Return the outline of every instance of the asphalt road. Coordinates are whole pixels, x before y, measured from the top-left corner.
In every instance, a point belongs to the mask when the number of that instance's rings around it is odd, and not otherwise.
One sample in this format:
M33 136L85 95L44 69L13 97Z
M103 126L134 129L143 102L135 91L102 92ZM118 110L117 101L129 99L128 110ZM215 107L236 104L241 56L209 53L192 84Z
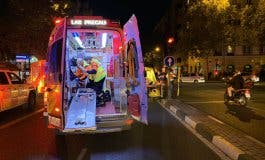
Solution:
M197 138L181 124L171 115L163 109L156 103L150 103L149 107L149 124L145 125L137 123L133 126L132 130L123 132L92 135L74 135L62 137L59 146L64 146L61 150L60 154L64 154L60 157L65 157L65 159L74 159L83 154L84 159L99 160L106 159L125 160L164 160L187 159L192 160L209 159L213 160L216 159L220 159L215 153Z
M225 85L222 83L211 83L195 84L181 83L180 88L180 95L176 98L195 107L196 108L211 115L225 123L230 125L240 130L262 142L265 142L265 105L265 101L264 97L265 91L265 85L256 85L252 88L251 93L251 99L246 107L241 107L234 105L225 105L223 100L223 96L225 89Z
M140 123L135 123L132 129L128 131L115 133L88 135L77 135L55 136L54 131L47 129L41 112L33 112L29 114L27 118L16 117L20 120L11 125L2 124L0 131L0 160L60 160L58 159L76 160L88 159L95 160L106 160L110 159L121 160L173 160L177 159L182 160L199 160L212 159L210 160L220 159L220 157L182 125L178 120L166 111L158 104L154 102L150 102L149 107L149 125L144 125ZM6 123L12 123L9 119ZM6 115L6 118L13 115ZM22 117L26 116L22 113Z

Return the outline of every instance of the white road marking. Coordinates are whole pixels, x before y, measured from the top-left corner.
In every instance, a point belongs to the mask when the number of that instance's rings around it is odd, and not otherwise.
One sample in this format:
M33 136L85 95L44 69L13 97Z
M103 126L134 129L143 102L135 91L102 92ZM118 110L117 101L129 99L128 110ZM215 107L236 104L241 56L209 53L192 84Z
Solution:
M44 108L40 109L30 114L20 118L12 121L8 123L1 126L0 125L0 130L6 128L15 124L28 118L32 116L41 112L43 112L44 109L42 109Z
M76 160L83 160L85 157L87 150L87 148L83 148L80 152Z
M209 118L221 124L225 124L223 122L210 115L208 115Z
M187 101L184 101L184 103L195 104L203 104L216 103L224 103L224 101L189 101L191 102Z

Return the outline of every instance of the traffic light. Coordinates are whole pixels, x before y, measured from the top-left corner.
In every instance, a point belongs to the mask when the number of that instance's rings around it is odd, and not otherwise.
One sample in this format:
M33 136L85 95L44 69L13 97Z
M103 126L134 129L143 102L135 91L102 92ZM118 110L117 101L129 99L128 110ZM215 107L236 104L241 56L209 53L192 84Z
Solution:
M172 44L174 42L174 38L172 37L168 38L168 42L167 40L168 44Z
M214 73L215 77L218 73L218 70L215 70Z

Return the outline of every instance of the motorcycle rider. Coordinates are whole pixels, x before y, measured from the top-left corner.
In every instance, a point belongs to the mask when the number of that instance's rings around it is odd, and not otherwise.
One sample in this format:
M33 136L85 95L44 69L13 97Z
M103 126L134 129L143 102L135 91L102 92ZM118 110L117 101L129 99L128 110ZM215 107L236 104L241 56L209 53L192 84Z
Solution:
M229 100L233 100L232 93L234 91L239 89L243 89L244 87L244 80L242 76L241 77L241 72L238 70L236 70L232 78L229 83L229 85L227 89L228 94L229 96Z

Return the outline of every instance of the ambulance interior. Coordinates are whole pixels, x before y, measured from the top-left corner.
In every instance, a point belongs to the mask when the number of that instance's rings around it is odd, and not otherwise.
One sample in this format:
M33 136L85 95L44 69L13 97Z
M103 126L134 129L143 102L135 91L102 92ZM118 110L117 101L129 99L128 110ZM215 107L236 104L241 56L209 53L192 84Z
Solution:
M65 129L88 128L96 128L96 117L121 115L127 113L127 99L125 82L121 77L123 72L120 66L119 49L121 42L121 36L119 32L111 30L102 30L80 29L68 29L67 32L66 46L65 63L65 72L64 77L65 81L64 88L64 109ZM100 92L95 88L88 85L96 74L87 74L87 72L80 72L84 75L85 79L76 76L80 64L88 66L89 64L87 59L96 61L98 66L102 66L106 74L106 76L103 84L103 88Z

